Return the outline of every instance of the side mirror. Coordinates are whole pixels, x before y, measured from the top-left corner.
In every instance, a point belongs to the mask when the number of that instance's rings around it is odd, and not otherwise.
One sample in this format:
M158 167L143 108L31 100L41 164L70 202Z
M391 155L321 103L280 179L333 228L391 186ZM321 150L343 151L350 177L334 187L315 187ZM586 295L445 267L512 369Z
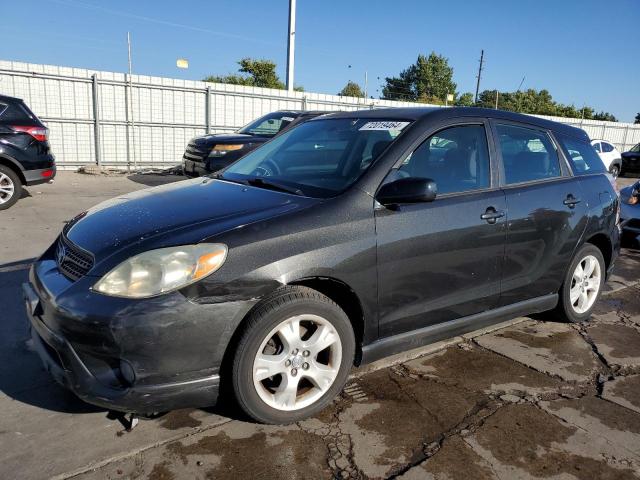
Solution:
M403 203L410 203L431 202L436 198L437 190L436 184L433 180L425 178L413 178L412 177L399 179L384 185L380 189L376 197L378 202L385 206Z

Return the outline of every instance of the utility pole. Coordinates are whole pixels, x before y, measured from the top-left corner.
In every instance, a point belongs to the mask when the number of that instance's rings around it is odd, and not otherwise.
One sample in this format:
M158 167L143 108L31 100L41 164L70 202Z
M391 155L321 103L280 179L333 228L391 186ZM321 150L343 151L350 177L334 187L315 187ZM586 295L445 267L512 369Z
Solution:
M477 82L475 94L475 103L477 103L478 99L479 90L481 78L481 74L483 69L483 57L484 51L483 48L481 51L481 55L479 63L479 68L477 78Z
M367 94L368 94L367 89L368 91L368 71L365 71L365 79L364 88L364 92L365 104L368 97Z
M499 93L497 89L496 90L495 107L496 111L498 108Z
M131 129L130 139L132 144L130 151L133 157L134 171L137 171L137 158L136 154L135 131L134 125L133 104L132 70L131 40L130 32L127 32L128 60L128 97L127 95L128 102L127 109L129 112L129 122ZM130 162L128 159L128 171L130 168ZM129 142L129 136L127 131L127 142Z
M295 29L296 7L296 0L289 0L289 21L288 34L287 57L287 68L286 83L287 89L290 93L294 90L294 68L295 46Z

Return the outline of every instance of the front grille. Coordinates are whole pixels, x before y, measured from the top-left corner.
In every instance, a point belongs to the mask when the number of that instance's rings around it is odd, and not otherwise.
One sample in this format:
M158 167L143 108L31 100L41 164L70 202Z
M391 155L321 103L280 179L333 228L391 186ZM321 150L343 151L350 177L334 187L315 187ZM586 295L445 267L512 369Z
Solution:
M93 255L82 249L66 238L64 232L59 238L56 250L56 259L59 270L70 280L75 281L86 275L93 266L94 260Z
M209 152L203 148L198 146L193 142L188 144L183 157L188 160L201 162L207 157Z

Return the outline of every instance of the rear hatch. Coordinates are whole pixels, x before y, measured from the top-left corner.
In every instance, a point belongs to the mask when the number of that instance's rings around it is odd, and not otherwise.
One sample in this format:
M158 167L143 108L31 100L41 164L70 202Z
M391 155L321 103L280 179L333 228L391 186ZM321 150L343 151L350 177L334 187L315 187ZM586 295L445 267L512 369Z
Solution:
M7 100L0 98L0 134L6 141L19 148L25 149L37 143L38 149L47 151L40 151L37 153L48 153L49 149L48 138L48 130L40 120L29 108L23 101L16 99Z

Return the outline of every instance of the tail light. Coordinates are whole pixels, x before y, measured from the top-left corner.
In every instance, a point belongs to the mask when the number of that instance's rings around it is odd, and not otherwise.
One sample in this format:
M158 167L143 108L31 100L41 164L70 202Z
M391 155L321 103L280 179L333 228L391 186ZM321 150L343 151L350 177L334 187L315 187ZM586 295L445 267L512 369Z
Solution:
M42 142L47 141L48 137L48 129L44 127L32 126L11 126L12 129L17 132L22 132L31 135L34 139Z

